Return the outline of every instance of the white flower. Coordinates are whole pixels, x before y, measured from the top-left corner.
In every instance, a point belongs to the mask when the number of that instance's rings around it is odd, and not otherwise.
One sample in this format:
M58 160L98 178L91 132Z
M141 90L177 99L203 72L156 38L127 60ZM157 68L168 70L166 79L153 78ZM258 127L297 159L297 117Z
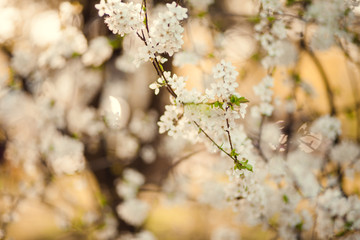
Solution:
M150 145L146 145L141 149L140 154L141 157L145 163L150 164L156 160L156 150Z
M215 79L224 77L225 76L224 61L222 60L220 64L218 64L214 67L212 71L213 71L213 75Z
M65 136L61 136L56 134L57 135L53 135L51 145L50 145L47 153L49 163L56 174L74 174L79 171L83 170L85 167L85 159L83 155L84 147L82 143L74 139Z
M262 80L262 81L266 88L267 87L273 87L274 83L274 79L269 75L265 76Z
M266 102L270 102L272 98L273 92L272 90L268 88L263 84L260 84L253 87L253 88L255 95L259 96L261 100L261 101Z
M244 118L246 113L246 109L248 106L249 105L245 103L241 103L240 105L240 109L239 112L242 118Z
M225 195L224 186L221 184L217 182L209 181L211 182L207 181L203 184L202 189L202 193L197 200L201 203L208 204L214 207L218 207L219 208L223 206L224 204L225 199Z
M95 5L95 8L98 9L99 13L98 13L101 18L108 10L108 8L105 2L105 0L100 0L100 3Z
M281 5L281 1L279 0L261 0L262 5L265 10L269 10L274 11L280 10Z
M232 95L237 95L236 91L234 90L238 87L238 83L236 81L236 77L237 79L238 72L236 71L234 66L232 66L230 62L225 62L224 60L220 60L222 61L214 67L212 71L213 71L213 75L214 79L221 79L221 81L216 81L218 82L210 84L210 89L206 89L205 91L208 99L214 99L218 97L224 100L229 100Z
M136 234L135 238L133 239L136 240L156 240L156 238L151 232L144 230Z
M117 135L117 143L115 152L117 157L121 158L122 159L132 159L137 154L139 146L139 140L134 136L133 136L126 132L119 132Z
M219 227L214 230L211 235L211 240L239 240L240 238L239 234L233 229L225 227Z
M90 41L90 44L88 49L82 57L82 61L86 67L92 65L96 67L100 66L104 61L108 60L111 56L113 51L112 48L109 43L107 38L103 36L100 36L95 38Z
M116 209L119 216L127 223L133 226L137 227L143 224L148 214L149 208L150 208L148 204L138 199L130 199L118 205Z
M310 45L313 50L325 50L332 46L335 42L335 40L334 33L332 29L328 27L321 26L317 28L316 32L312 36Z
M116 191L119 196L126 200L128 199L132 199L136 197L138 190L138 188L133 186L134 185L127 184L121 181L118 181L116 184Z
M269 88L273 86L274 79L270 76L268 75L266 76L265 76L259 84L253 87L253 92L254 90L255 95L259 96L261 101L264 103L270 103L272 99L273 92L274 91ZM263 104L262 108L265 112L269 113L270 111L269 104ZM267 110L264 109L267 108Z
M13 56L11 60L11 64L15 71L19 74L24 77L26 77L35 69L36 65L36 55L28 48L19 48L13 50Z
M99 15L105 15L103 14L109 15L105 19L105 23L107 24L109 29L115 34L120 34L122 37L126 34L132 33L140 31L145 27L143 23L143 14L138 13L142 13L141 8L141 4L134 4L133 2L125 3L118 1L110 1L107 3L102 2L96 5L96 8L99 9Z
M179 6L175 6L176 4L175 2L172 4L168 4L169 11L159 13L157 18L150 27L150 34L152 37L154 44L157 48L158 53L163 53L167 52L171 56L180 49L183 42L182 38L182 34L184 30L180 23L178 18L182 19L187 17L186 11L188 10Z
M187 64L194 65L195 65L199 62L200 58L196 53L192 52L187 52L183 51L185 52L180 52L175 54L174 56L173 65L179 67L181 67Z
M278 126L274 124L270 123L267 123L263 125L261 139L264 143L270 146L271 148L276 149L280 142L279 141L281 136L281 132Z
M287 34L286 29L286 27L283 21L279 20L275 21L275 22L272 27L271 32L280 39L282 39L286 38Z
M18 10L18 9L11 7L0 7L0 23L1 21L0 30L0 43L3 43L8 40L14 37L15 37L16 33L17 25L20 23L19 18L21 18L22 14Z
M271 116L274 109L274 106L269 103L265 102L264 102L260 104L260 111L263 115L267 116Z
M137 171L133 169L128 168L123 171L123 177L126 182L135 186L140 186L144 184L145 182L145 178L142 174Z
M313 124L310 131L322 134L324 136L325 136L331 140L335 140L336 137L341 134L341 123L338 119L334 117L329 117L331 116L327 115L317 119Z
M216 1L214 0L189 0L189 1L193 7L201 11L205 11L206 12L209 6L210 5L214 3Z
M348 141L344 141L332 148L330 154L332 160L337 163L346 163L344 162L350 163L360 157L360 147L356 144L352 142Z
M172 4L166 4L166 5L171 12L174 13L174 14L178 20L182 20L188 17L187 13L187 9L182 7L175 2L170 3Z
M134 61L135 64L138 68L140 64L140 63L150 61L148 60L154 61L152 60L156 58L157 51L158 53L160 49L159 47L156 43L151 40L153 39L148 39L147 44L147 45L140 47L140 48Z
M149 87L150 89L155 90L155 95L159 95L157 94L161 91L160 90L161 85L156 82L155 82L149 85Z

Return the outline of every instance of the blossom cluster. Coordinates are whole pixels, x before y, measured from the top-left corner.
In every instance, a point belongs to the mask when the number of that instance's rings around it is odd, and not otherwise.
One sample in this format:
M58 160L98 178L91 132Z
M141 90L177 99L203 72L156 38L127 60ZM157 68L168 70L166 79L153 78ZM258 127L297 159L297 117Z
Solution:
M220 150L240 152L236 147L242 145L244 140L241 137L238 142L236 137L241 135L236 134L231 143L228 136L228 132L233 131L237 131L236 126L236 120L244 117L246 113L247 100L239 95L236 91L238 84L236 81L237 72L232 64L223 60L213 68L213 78L215 82L210 85L210 88L205 89L205 95L194 89L188 91L185 87L185 79L182 77L178 77L174 74L171 78L169 72L164 73L165 77L177 96L173 105L166 105L164 116L161 116L158 124L160 133L168 132L169 136L180 137L184 137L190 141L199 142L206 142L211 149L216 151ZM199 129L205 134L203 135L198 135ZM218 147L223 145L222 150ZM161 78L157 82L162 81Z
M157 18L149 24L149 20L147 16L147 12L146 5L136 4L132 2L126 3L120 1L107 1L103 0L94 6L99 10L99 16L106 15L105 21L112 32L121 36L132 33L137 35L143 41L145 45L139 49L137 58L134 60L138 66L141 62L152 61L160 54L165 53L171 56L180 49L183 43L182 34L184 30L179 22L187 18L187 9L182 7L174 2L171 4L166 4L168 10L164 12L160 12Z
M271 116L272 113L274 109L274 107L271 103L273 94L273 90L271 88L274 84L274 80L271 76L267 75L267 76L263 78L261 82L257 85L253 87L253 90L256 96L260 98L261 102L259 106L253 106L251 110L252 114L257 116L259 112L263 115L267 116Z
M118 34L122 36L133 32L137 32L145 28L143 21L143 17L141 14L141 4L134 4L133 2L127 3L121 2L121 0L117 0L113 1L105 2L105 0L100 0L102 1L94 6L99 10L99 16L108 15L105 19L105 23L107 24L109 28L114 34Z
M317 1L312 4L309 8L306 16L308 20L315 20L319 25L311 40L311 47L314 49L324 50L329 48L336 42L336 38L343 38L348 41L351 41L352 36L351 32L347 31L347 28L353 24L354 18L353 12L349 9L352 9L354 5L350 1L346 1L333 0L329 1Z
M149 212L149 207L147 203L141 200L136 198L139 187L145 183L145 180L143 175L135 170L131 169L125 169L123 173L123 179L117 181L116 186L117 193L122 197L125 201L117 206L117 212L122 219L129 224L135 226L140 226L144 221L147 216L148 210Z
M158 1L102 0L94 6L112 33L117 35L99 36L106 31L92 16L93 12L76 2L62 1L58 8L43 1L16 0L0 0L0 154L0 183L0 239L17 238L19 222L26 222L26 218L47 209L57 227L70 238L155 240L162 233L149 231L154 218L149 199L155 197L157 203L180 204L189 199L214 207L208 214L232 207L237 220L248 225L259 227L281 239L333 239L358 239L360 230L360 202L357 188L360 171L360 127L357 91L360 41L357 25L359 18L359 0L315 0L311 1L245 0L239 9L232 1L197 0L179 1L163 4ZM350 71L340 77L352 76L352 91L354 104L343 109L339 98L348 92L343 83L336 85L337 74L322 65L322 58L316 51L334 47L337 59L342 51ZM330 108L329 115L312 103L315 91L310 90L309 61L318 71L325 90L318 93L326 94ZM240 239L241 228L233 228L229 216L226 221L202 238L216 239ZM170 96L162 116L162 107L157 107L162 98L152 96L148 83L156 95L166 89ZM282 80L286 87L285 97L275 96L274 85L280 91ZM23 239L44 237L26 235L33 232L26 231ZM284 109L276 108L283 101L288 103ZM314 77L314 88L321 88ZM171 57L176 68L170 69ZM187 77L179 70L189 70ZM189 87L202 82L204 86ZM142 64L141 71L135 68Z
M350 219L359 214L357 206L358 198L352 195L347 202L341 181L335 180L329 175L321 176L320 172L326 167L331 167L326 159L329 151L304 153L304 146L293 146L289 134L275 124L267 123L267 117L272 116L275 107L272 105L274 80L272 74L275 68L280 65L290 66L297 61L298 51L288 36L293 35L290 26L299 19L284 13L285 7L281 1L271 0L262 0L259 15L259 22L255 25L256 37L264 51L263 66L268 72L259 84L253 87L254 93L260 99L260 104L251 107L252 117L258 119L258 138L248 136L245 126L238 121L245 118L247 102L237 91L239 85L237 81L238 73L230 62L222 60L213 69L209 86L204 88L204 93L196 89L187 90L187 78L163 70L162 64L165 60L157 54L166 52L171 56L180 48L173 48L173 42L179 47L183 43L168 39L167 47L175 49L161 50L157 49L161 44L153 39L165 37L164 32L168 30L171 15L176 18L177 13L159 15L160 20L148 21L150 30L148 36L139 36L146 44L141 51L141 61L152 60L160 77L149 86L157 95L163 87L169 91L171 104L165 106L165 111L158 123L160 133L165 133L177 139L181 137L194 143L201 142L208 146L210 150L221 152L223 156L232 158L234 163L227 172L230 183L226 186L214 181L210 187L205 184L202 195L198 198L200 202L216 206L225 199L239 212L248 225L262 225L266 228L276 229L282 239L297 239L302 233L315 228L320 238L332 237L358 228ZM330 152L331 161L337 163L340 172L349 166L356 166L359 156L358 145L349 143L335 144L341 133L341 126L339 120L332 116L323 116L312 123L310 138L315 136L326 137L327 141L322 148L329 148L333 143L335 146ZM307 13L300 17L301 25L311 20L321 25L326 24L335 25L336 30L344 26L330 24L342 17L349 5L331 0L330 8L340 3L330 15L336 17L329 21L323 21L321 15L327 14L315 11L323 1L316 1L307 8ZM175 55L175 63L178 67L190 62L197 63L199 55L183 52ZM312 216L312 211L300 206L305 200L316 213L316 217ZM345 210L335 214L330 213L337 203ZM179 8L180 21L185 18L186 10ZM325 198L333 188L338 194L329 198ZM159 34L151 29L152 25L161 30ZM172 7L176 8L178 4L166 5L171 12ZM330 199L335 199L334 206L328 206ZM177 31L178 27L173 27L175 33L181 35L182 31ZM290 1L286 4L291 8L294 3ZM326 185L321 182L322 178L327 180ZM346 160L340 160L341 156L346 156ZM287 112L293 114L294 108ZM294 38L301 40L301 35ZM347 176L354 176L347 171ZM174 36L172 31L169 36ZM334 219L339 215L339 220ZM342 178L342 172L338 177Z

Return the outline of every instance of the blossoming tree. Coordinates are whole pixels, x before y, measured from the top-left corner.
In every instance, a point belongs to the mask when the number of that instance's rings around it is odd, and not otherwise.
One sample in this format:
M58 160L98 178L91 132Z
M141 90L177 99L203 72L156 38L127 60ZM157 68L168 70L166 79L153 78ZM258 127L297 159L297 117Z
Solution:
M152 206L139 195L146 191L162 192L172 203L190 199L215 208L232 207L243 224L265 228L277 239L356 239L360 237L360 200L357 193L346 188L351 181L356 182L360 171L359 44L360 1L354 0L263 0L234 1L195 0L181 1L138 1L102 0L98 2L49 4L35 3L29 9L20 3L0 0L0 15L6 27L0 27L1 56L4 72L0 77L0 118L2 165L1 211L0 238L12 237L11 226L17 226L28 206L39 204L52 212L57 226L71 237L103 239L156 239L157 232L151 233L144 225ZM320 55L325 51L335 51L348 70L349 90L343 94L336 92L335 83L345 84L342 76L331 76ZM241 233L232 228L219 228L206 234L212 239L240 239ZM316 83L309 82L302 66L309 62L319 76ZM320 89L326 101L325 111L314 103L315 91ZM195 194L192 188L193 182L185 181L200 173L200 189ZM339 95L344 98L350 92L353 102L344 107ZM93 201L83 206L82 197ZM186 168L189 159L197 162ZM196 157L205 153L206 158Z

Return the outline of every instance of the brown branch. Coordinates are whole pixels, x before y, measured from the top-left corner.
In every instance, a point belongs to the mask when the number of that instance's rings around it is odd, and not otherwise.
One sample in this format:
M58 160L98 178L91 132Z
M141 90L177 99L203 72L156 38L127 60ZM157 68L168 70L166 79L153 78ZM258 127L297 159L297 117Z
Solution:
M184 161L189 159L192 156L197 154L202 151L204 150L202 149L201 149L192 152L179 158L180 159L175 160L175 162L166 169L162 175L159 181L159 186L163 180L164 180L171 170L172 170L177 166Z
M334 101L334 94L331 88L329 79L320 61L312 50L305 48L311 58L315 64L320 74L323 81L324 86L325 86L328 102L330 109L330 114L331 116L335 116L337 112L336 109Z
M230 126L228 118L226 118L226 123L227 127L226 131L227 133L228 139L230 146L231 151L232 153L234 149L233 146L230 132L229 130ZM235 153L234 158L236 161L237 159L237 157ZM228 105L226 108L226 112L229 108L229 107Z

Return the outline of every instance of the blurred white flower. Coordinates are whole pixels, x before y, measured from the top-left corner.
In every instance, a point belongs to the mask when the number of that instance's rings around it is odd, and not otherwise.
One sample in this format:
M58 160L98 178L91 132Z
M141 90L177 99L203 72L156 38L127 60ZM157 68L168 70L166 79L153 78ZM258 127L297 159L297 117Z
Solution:
M350 163L357 159L358 158L360 158L360 147L356 143L349 141L342 141L342 142L331 149L330 156L333 161L337 163Z
M83 54L82 59L82 61L86 67L91 65L97 67L104 63L107 60L111 57L113 50L109 43L108 39L102 35L91 40L89 44L88 50Z
M341 134L341 123L337 118L329 116L328 114L317 119L312 125L310 130L315 133L319 133L325 136L331 140L335 140L335 138Z
M119 216L120 217L127 223L133 226L139 227L138 226L142 225L146 218L147 217L150 206L145 202L138 199L131 199L125 201L117 206L117 212Z
M219 227L212 231L211 238L211 240L239 240L241 239L239 234L238 233L235 229L233 229L226 227Z

